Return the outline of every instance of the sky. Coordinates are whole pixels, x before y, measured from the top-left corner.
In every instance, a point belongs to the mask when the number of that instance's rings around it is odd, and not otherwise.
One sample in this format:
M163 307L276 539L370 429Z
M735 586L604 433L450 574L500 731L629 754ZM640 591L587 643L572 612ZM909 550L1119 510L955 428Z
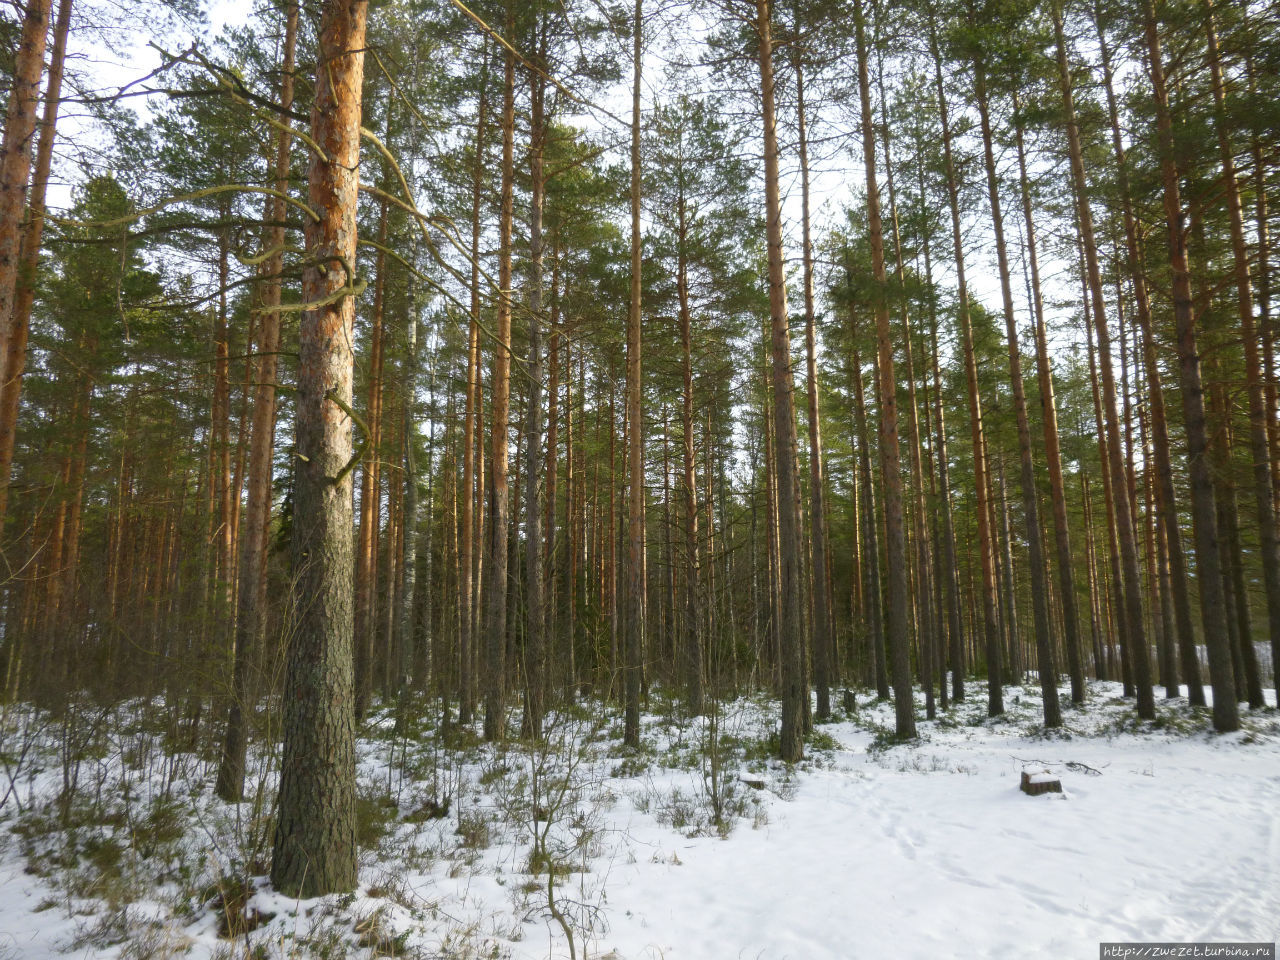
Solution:
M90 30L73 30L71 45L72 65L98 93L112 92L140 80L162 63L158 46L178 52L197 40L206 50L226 27L245 24L254 10L253 0L210 0L202 5L206 21L202 26L163 12L157 3L130 3L125 0L83 0L82 14L124 21L124 26L107 35L107 44ZM843 220L843 209L864 191L860 141L854 137L830 147L815 143L811 151L811 202L815 244L825 231ZM1001 298L986 218L971 219L965 260L972 294L994 312L999 310ZM794 150L783 144L782 184L788 260L797 265L800 255L800 181ZM1013 196L1005 198L1005 212L1019 326L1027 346L1030 317L1022 280L1020 211ZM657 36L648 46L643 71L642 100L645 110L664 93L664 48L668 36ZM1065 265L1042 253L1047 300L1074 299L1074 284ZM68 143L93 142L92 125L80 109L68 103L59 128ZM629 119L630 108L630 77L600 99L617 118ZM71 203L71 176L50 185L50 205L55 209ZM1074 325L1051 335L1058 353L1080 339ZM693 28L688 21L667 14L658 29L666 33ZM810 125L815 140L833 132L817 109ZM126 102L145 120L155 98L133 97ZM827 104L820 109L838 109L840 125L846 125L852 104ZM801 310L798 282L789 291L791 312ZM951 282L945 264L935 264L936 275L943 284ZM610 135L625 140L625 131L609 130ZM617 124L606 118L600 122L612 128Z

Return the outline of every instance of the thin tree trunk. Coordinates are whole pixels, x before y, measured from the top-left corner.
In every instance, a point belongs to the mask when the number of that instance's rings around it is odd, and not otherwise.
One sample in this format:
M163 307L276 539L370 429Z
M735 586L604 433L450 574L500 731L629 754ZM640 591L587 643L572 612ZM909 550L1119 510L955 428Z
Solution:
M369 450L362 469L355 586L356 688L356 716L359 721L365 715L372 695L379 586L380 481L381 423L383 392L385 287L387 263L384 249L387 245L388 205L383 199L379 204L378 225L378 248L375 254L375 273L371 323L371 339L366 409Z
M474 599L479 584L473 584L476 546L480 542L477 534L476 447L477 422L480 416L479 349L481 206L484 182L484 147L486 127L489 55L487 41L483 53L472 176L472 189L470 267L470 295L466 395L464 408L463 455L462 532L460 546L460 628L458 649L459 667L459 722L466 724L472 721L474 697L473 648L477 641L473 627L475 622Z
M645 505L644 444L642 397L641 327L642 242L640 220L641 190L641 82L643 15L642 0L636 0L634 8L632 110L630 160L631 256L630 297L627 328L626 376L628 432L628 549L626 631L624 677L625 714L624 723L624 745L634 748L640 747L639 715L645 630L644 509Z
M271 253L264 265L260 304L259 345L248 470L248 493L240 556L232 695L215 791L219 797L230 802L238 801L244 793L246 735L244 712L253 709L255 701L250 660L263 634L264 575L272 497L272 475L276 412L275 395L278 360L286 206L283 196L269 197L266 212L270 225L264 233L263 244ZM292 1L287 8L281 67L280 104L285 113L277 132L273 174L275 190L282 195L288 190L292 136L287 114L293 103L293 78L299 6Z
M687 203L682 193L677 202L678 228L678 260L677 271L678 319L682 351L683 397L682 407L683 459L682 485L684 501L685 564L686 568L684 632L682 643L683 676L690 715L697 716L704 712L704 683L703 640L699 629L700 611L700 565L694 437L694 410L691 323L686 250L687 236Z
M1233 258L1237 310L1243 343L1248 401L1250 453L1252 462L1255 500L1273 665L1276 677L1280 678L1280 547L1278 543L1267 430L1268 423L1250 274L1250 261L1245 237L1242 207L1235 165L1235 156L1227 120L1225 91L1212 0L1204 0L1207 14L1206 22L1209 62L1215 109L1215 125L1221 158L1222 178L1227 202ZM1250 689L1251 706L1255 697Z
M985 446L980 395L965 274L958 188L951 143L952 137L943 83L941 54L936 34L936 22L930 13L930 46L935 68L935 82L942 127L945 169L952 223L953 242L958 284L958 316L969 396L969 405L978 518L978 543L982 573L982 613L988 676L988 710L991 717L1004 713L1000 647L996 608L997 591L985 460L981 452Z
M1057 679L1050 636L1048 596L1042 527L1039 516L1039 505L1021 365L1020 349L1014 309L990 119L985 63L978 57L973 65L983 144L990 210L994 230L1010 369L1010 382L1017 429L1020 458L1019 479L1029 557L1034 630L1045 727L1061 726L1062 720L1058 698Z
M1121 134L1109 45L1102 24L1101 7L1096 7L1095 15L1119 186L1129 261L1131 285L1135 302L1135 315L1142 340L1144 366L1150 403L1151 427L1156 473L1156 504L1169 557L1171 589L1181 670L1191 704L1203 706L1205 702L1193 626L1186 560L1179 523L1164 395L1158 362L1144 265L1129 183L1128 164Z
M45 90L45 99L24 232L21 242L21 260L15 273L12 312L7 342L0 333L0 341L6 344L6 352L0 355L0 530L7 514L8 491L12 467L22 380L24 370L31 312L36 290L35 283L44 226L45 198L50 172L59 108L72 0L59 0L58 10ZM0 313L0 328L5 320Z
M1199 354L1196 342L1196 320L1191 290L1172 122L1169 110L1162 52L1153 0L1144 0L1143 12L1148 62L1159 135L1164 210L1168 237L1182 402L1188 447L1188 458L1204 642L1208 649L1213 696L1214 728L1223 733L1239 729L1239 716L1228 641L1225 631L1226 611L1222 588L1212 481L1207 456L1208 441Z
M917 588L914 592L919 624L917 632L919 673L925 694L927 719L935 719L936 708L932 678L933 649L941 634L933 620L932 598L933 594L931 548L926 519L927 510L922 457L923 442L919 421L911 327L896 199L890 129L887 120L879 125L882 139L897 282L909 408L907 414L909 460L914 496L913 524L916 553ZM877 55L877 88L881 104L885 102L882 59Z
M801 186L803 284L804 288L807 400L810 482L811 550L813 617L812 635L814 678L817 699L816 718L822 721L830 716L831 641L828 629L830 618L830 602L827 588L825 490L816 360L816 319L810 213L810 187L806 107L804 93L803 52L798 48L795 57ZM798 21L795 29L800 32Z
M802 622L799 518L797 508L794 399L786 293L776 128L772 29L769 0L756 0L756 24L763 113L768 269L775 448L775 464L778 522L780 608L777 612L779 632L782 697L780 756L786 763L803 758L803 720L806 692L803 686L803 627Z
M1106 416L1106 442L1112 475L1112 487L1122 563L1124 610L1132 656L1138 715L1145 719L1155 718L1155 709L1147 644L1143 623L1143 602L1134 527L1119 427L1110 337L1106 315L1088 189L1084 171L1078 123L1076 117L1071 79L1064 45L1060 43L1058 51L1059 81L1066 120L1068 147L1081 240L1084 250L1088 283L1098 344L1098 363L1101 375L1103 403ZM1054 12L1055 25L1061 22L1060 0L1055 0Z
M529 264L529 373L530 387L526 423L525 611L526 618L525 711L527 733L536 739L541 736L545 686L546 646L543 583L542 504L538 501L542 461L542 405L543 211L544 196L543 151L546 137L544 111L545 81L541 72L531 76L530 172L531 180ZM539 61L545 63L545 32L540 39Z
M484 681L485 695L484 738L492 742L505 736L505 704L509 518L508 489L508 425L510 406L510 365L512 302L512 230L514 195L514 53L508 48L504 55L502 135L502 174L499 232L499 283L496 338L491 385L491 451L490 463L488 547L486 551L485 644L487 656ZM506 35L514 36L515 0L507 0Z
M1078 705L1085 701L1085 674L1081 655L1075 577L1071 545L1052 372L1050 364L1036 243L1036 232L1026 163L1022 121L1016 122L1016 137L1022 202L1035 324L1037 369L1046 460L1049 476L1064 627L1064 635L1071 685L1071 701ZM1021 106L1015 97L1015 112Z

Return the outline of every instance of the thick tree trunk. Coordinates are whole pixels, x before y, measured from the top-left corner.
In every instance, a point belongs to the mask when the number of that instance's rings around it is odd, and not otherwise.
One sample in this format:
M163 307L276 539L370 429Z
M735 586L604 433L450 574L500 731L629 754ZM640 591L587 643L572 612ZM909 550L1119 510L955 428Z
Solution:
M331 268L308 267L303 278L303 302L318 304L304 312L301 322L297 404L294 542L296 632L289 647L283 702L284 743L271 875L274 886L287 896L309 897L353 889L357 878L355 823L355 732L353 674L351 420L344 410L352 401L354 290L343 285L356 276L356 224L361 102L367 4L364 0L330 0L324 7L319 30L319 59L311 121L312 137L326 152L312 157L308 201L320 220L306 223L307 259Z

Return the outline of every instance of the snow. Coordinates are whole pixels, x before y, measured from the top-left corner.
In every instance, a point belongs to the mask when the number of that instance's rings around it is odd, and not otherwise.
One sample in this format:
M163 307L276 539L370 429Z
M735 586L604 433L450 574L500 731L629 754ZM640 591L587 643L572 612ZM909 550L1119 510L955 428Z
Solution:
M676 711L645 716L645 756L620 760L615 732L581 719L560 729L576 761L562 805L549 793L535 804L522 777L538 774L553 787L563 759L473 745L448 753L420 742L409 750L416 780L388 772L389 730L361 744L361 784L390 783L402 818L376 851L363 852L359 894L300 902L279 896L259 880L249 906L276 917L249 937L271 957L294 956L295 941L332 928L351 942L345 956L368 955L354 944L372 927L399 939L408 956L496 956L522 960L570 955L563 929L546 905L546 876L527 874L534 807L554 857L575 867L556 884L558 911L575 933L576 956L674 960L1091 956L1101 941L1274 941L1280 931L1280 723L1274 710L1249 713L1241 733L1212 735L1205 712L1162 703L1157 723L1137 723L1115 684L1091 684L1087 710L1066 710L1067 732L1046 736L1037 726L1038 696L1032 688L1009 687L1007 717L986 720L984 690L940 721L921 721L918 741L894 745L887 736L893 707L880 703L818 728L820 743L795 770L759 758L777 712L772 704L744 700L725 705L719 723L748 748L726 762L735 818L727 835L710 824L706 766L696 763L707 721L681 719ZM18 842L9 837L0 850L0 958L119 957L126 946L85 940L95 901L64 892L55 877L28 875ZM212 910L176 911L174 882L149 888L129 909L140 927L160 931L201 960L222 949ZM214 858L219 803L195 786L185 856L195 863ZM411 822L433 786L454 796L449 818ZM1022 770L1062 782L1064 793L1029 797L1018 790ZM30 790L54 789L58 779L41 774ZM3 812L6 828L20 822L11 804Z

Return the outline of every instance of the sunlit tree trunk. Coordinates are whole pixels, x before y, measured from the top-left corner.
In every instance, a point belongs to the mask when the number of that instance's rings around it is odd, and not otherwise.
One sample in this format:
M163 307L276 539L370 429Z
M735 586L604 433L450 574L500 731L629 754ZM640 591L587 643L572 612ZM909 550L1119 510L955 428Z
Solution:
M59 110L72 0L59 0L59 4L44 94L45 100L23 235L21 241L21 258L15 274L12 313L7 335L3 333L5 318L0 313L0 340L7 348L0 356L0 529L6 516L8 492L13 460L22 378L24 371L31 313L36 290L36 277L45 219L45 196L50 173ZM0 310L4 309L3 294L0 290Z
M346 411L352 402L354 290L343 286L355 277L356 228L361 102L367 4L361 0L328 0L319 27L319 58L311 120L311 136L326 152L312 154L308 199L320 218L305 225L308 266L303 277L303 302L323 304L306 310L302 317L296 410L294 546L296 632L290 643L282 703L284 740L271 872L272 885L287 896L309 897L353 889L357 878L355 823L355 732L353 676L351 421Z

